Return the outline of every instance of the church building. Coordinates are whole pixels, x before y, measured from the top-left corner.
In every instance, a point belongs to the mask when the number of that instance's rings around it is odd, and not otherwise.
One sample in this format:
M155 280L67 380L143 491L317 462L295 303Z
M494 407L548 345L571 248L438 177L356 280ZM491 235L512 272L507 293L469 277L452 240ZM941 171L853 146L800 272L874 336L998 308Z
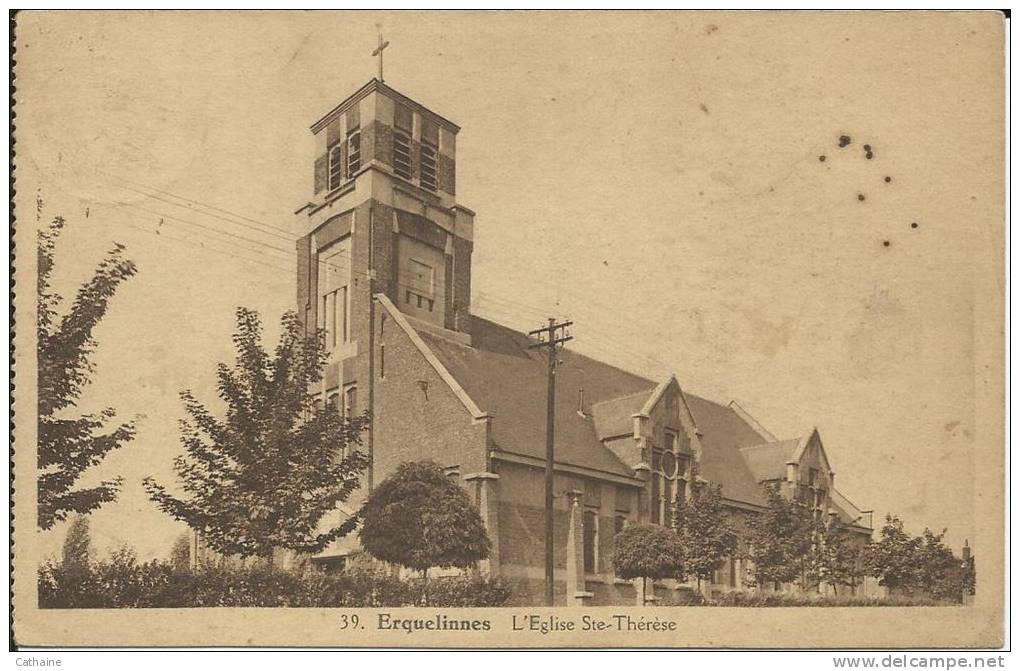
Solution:
M297 307L307 330L324 329L329 358L320 392L325 402L346 414L372 413L372 429L364 438L372 463L363 480L367 491L406 460L435 460L468 491L478 507L493 545L483 570L515 581L517 603L542 604L544 592L544 485L547 365L545 351L530 348L531 337L471 313L472 257L476 213L456 200L458 125L374 78L311 125L317 152L308 162L315 175L297 216ZM653 599L668 603L679 596L679 586L666 581L639 595L634 583L616 578L611 561L613 535L629 522L669 523L672 500L689 496L695 478L721 485L725 504L738 520L765 508L764 484L772 483L824 515L836 516L863 542L872 536L871 519L834 488L834 471L817 430L779 440L734 402L719 402L688 393L676 377L652 380L565 349L556 372L555 441L555 588L557 605L632 604ZM728 560L713 579L710 590L741 589L748 567L737 557ZM312 561L338 567L358 542L352 533ZM368 493L350 499L350 515Z

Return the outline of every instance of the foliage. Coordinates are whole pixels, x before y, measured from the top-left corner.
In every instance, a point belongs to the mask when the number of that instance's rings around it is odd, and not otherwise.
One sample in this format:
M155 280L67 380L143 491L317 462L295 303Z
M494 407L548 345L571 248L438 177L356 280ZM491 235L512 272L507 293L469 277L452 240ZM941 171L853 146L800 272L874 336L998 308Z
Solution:
M684 553L676 533L668 528L651 524L630 524L616 534L613 540L614 547L612 560L616 575L624 579L643 578L660 579L683 575Z
M175 540L171 549L169 561L174 568L179 571L189 570L191 565L191 543L189 534L183 532Z
M769 486L767 490L768 508L763 512L748 519L748 556L754 564L749 576L752 583L759 586L776 585L800 580L805 574L812 545L815 526L811 513L805 506L782 496L777 487Z
M175 458L174 467L187 498L177 498L150 477L143 482L147 492L163 511L199 531L208 547L227 555L271 557L273 548L286 548L312 555L353 530L358 522L354 515L322 532L317 529L324 516L346 500L359 485L358 476L367 464L367 456L357 448L368 417L345 418L335 409L317 405L308 390L320 380L326 356L322 337L305 339L299 319L291 312L283 315L280 342L271 356L262 348L262 325L256 312L241 307L236 312L237 330L233 339L237 353L235 366L218 365L218 394L227 406L225 418L217 418L187 390L181 394L189 418L181 422L181 439L187 455Z
M194 571L181 571L169 561L138 562L130 550L122 549L105 561L91 563L83 574L51 562L44 564L38 571L39 602L41 608L149 608L222 607L387 607L413 606L421 603L426 586L422 579L402 580L379 567L362 566L340 573L329 573L313 570L303 572L272 570L262 561L252 566L207 566ZM475 575L434 578L427 585L430 603L442 607L493 607L505 605L511 595L510 584L501 579L490 579Z
M961 581L965 595L974 595L976 588L976 574L975 559L973 555L968 555L963 563L963 573Z
M124 246L116 242L99 264L90 279L79 288L71 305L62 317L57 315L63 298L50 287L56 241L66 221L58 216L38 237L37 312L38 384L38 526L46 530L72 513L86 514L115 499L121 486L121 479L104 480L94 487L74 488L84 471L99 464L107 454L135 437L135 425L133 421L111 428L107 425L116 415L115 409L107 408L98 413L77 415L73 411L96 368L90 359L98 344L92 332L105 315L118 286L137 272L135 264L124 257Z
M684 558L683 562L684 572L697 578L700 586L701 581L709 579L724 563L726 558L734 553L737 547L737 535L728 523L728 519L721 504L721 486L703 484L693 487L690 500L677 502L673 517L675 530L678 536Z
M912 536L905 531L903 523L899 517L887 514L885 522L880 532L880 540L870 546L868 554L868 566L870 574L878 579L879 584L891 590L910 592L917 588L920 583L920 569L919 560L922 539Z
M361 512L364 521L360 534L361 544L367 552L378 559L422 572L432 567L470 567L488 556L490 543L479 513L465 491L447 476L438 464L428 461L403 463L373 491Z
M807 592L793 593L766 591L755 591L751 592L735 590L720 593L707 601L704 605L722 607L875 607L944 606L954 605L950 602L938 600L922 596L895 596L879 597L841 596L824 595Z
M921 538L919 562L921 566L920 577L920 587L923 592L933 598L960 601L965 591L969 591L969 585L967 585L966 566L943 542L945 530L937 534L926 528Z
M91 549L90 526L88 518L82 515L78 515L73 520L67 532L62 548L62 564L69 568L74 567L84 569L88 567L90 561Z
M847 529L836 520L832 520L818 535L814 550L811 555L812 571L817 580L831 585L835 596L839 585L849 587L853 594L862 582L865 570L864 562L866 553L865 546L853 542Z
M937 599L960 601L965 593L973 593L973 565L958 558L944 543L945 530L937 534L926 528L921 536L913 536L906 532L902 521L898 516L887 515L885 523L880 533L880 540L869 547L867 562L869 573L879 579L879 583L895 593L909 594L922 593Z

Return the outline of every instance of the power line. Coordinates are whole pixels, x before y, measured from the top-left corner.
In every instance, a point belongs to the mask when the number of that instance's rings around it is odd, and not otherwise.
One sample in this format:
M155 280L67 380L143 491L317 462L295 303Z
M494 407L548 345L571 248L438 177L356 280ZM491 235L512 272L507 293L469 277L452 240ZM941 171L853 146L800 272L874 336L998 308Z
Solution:
M97 171L119 181L140 187L184 201L192 203L208 209L230 215L261 226L279 231L293 239L292 231L259 220L236 212L166 190L118 176L97 168ZM132 189L128 189L144 195L150 194Z
M292 269L267 263L231 252L224 251L195 241L170 235L155 232L129 222L127 222L127 226L137 231L155 236L161 240L177 242L201 249L210 252L260 265L277 270L288 271Z
M225 236L261 247L295 260L298 256L295 250L282 248L266 242L226 231L160 211L121 201L111 201L118 205L125 206L200 229L216 235ZM670 365L647 354L630 349L604 332L586 323L583 329L602 335L596 341L612 342L615 346L605 348L619 353L624 353L634 362L639 361L643 362L641 366L650 365L654 368L672 369ZM532 315L544 317L549 312L535 306L504 298L497 298L478 291L476 296L483 301L500 303L518 311L526 311ZM181 200L189 201L278 231L284 230L253 218L161 189L144 185L148 188ZM233 225L242 226L263 235L269 234L290 240L294 239L293 234L281 235L260 230L246 224L196 209L189 209L192 213L217 219ZM554 289L582 299L585 307L596 305L610 312L621 312L620 308L612 308L592 298L558 284ZM343 266L319 260L319 263L350 275L368 278L368 272L352 269L349 262ZM114 185L178 207L182 205L129 187ZM265 255L261 251L226 241L215 240L247 251ZM421 287L404 283L396 282L397 287L421 293ZM267 267L284 269L280 266L261 263ZM136 184L140 183L113 176L122 181ZM253 262L260 263L244 257L238 257ZM196 245L201 248L209 249L203 245Z

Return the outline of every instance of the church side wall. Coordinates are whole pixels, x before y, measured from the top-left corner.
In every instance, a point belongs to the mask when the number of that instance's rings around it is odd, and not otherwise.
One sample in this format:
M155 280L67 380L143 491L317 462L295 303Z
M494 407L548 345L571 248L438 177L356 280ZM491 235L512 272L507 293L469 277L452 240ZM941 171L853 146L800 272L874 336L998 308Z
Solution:
M485 471L486 459L487 425L483 422L476 422L459 399L384 307L377 306L375 378L375 457L374 480L379 482L395 470L401 462L430 459L445 467L458 467L461 476Z
M594 513L596 522L595 549L595 571L585 573L586 590L595 593L593 604L608 603L630 605L637 596L630 581L616 581L612 566L612 540L616 530L617 516L633 522L637 520L637 488L580 476L557 473L554 479L554 571L556 604L566 604L566 572L568 553L567 543L569 526L568 491L583 492L583 508L586 513ZM514 583L513 603L539 605L544 602L545 513L544 504L544 472L542 468L508 462L496 458L493 467L499 476L498 522L500 545L500 574Z

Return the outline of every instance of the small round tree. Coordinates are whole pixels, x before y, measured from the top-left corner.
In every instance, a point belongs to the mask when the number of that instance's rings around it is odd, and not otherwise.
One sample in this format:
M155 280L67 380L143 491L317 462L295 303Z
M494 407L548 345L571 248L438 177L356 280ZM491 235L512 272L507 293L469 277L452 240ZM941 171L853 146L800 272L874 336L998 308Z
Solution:
M617 576L624 579L642 578L642 594L644 594L648 578L657 579L683 576L683 553L678 537L675 532L668 528L651 524L633 524L626 527L614 537L613 565Z
M425 579L430 567L467 568L488 557L490 543L478 511L465 491L445 474L439 464L429 461L403 463L372 492L361 513L363 524L359 535L363 548L375 558L421 572Z

